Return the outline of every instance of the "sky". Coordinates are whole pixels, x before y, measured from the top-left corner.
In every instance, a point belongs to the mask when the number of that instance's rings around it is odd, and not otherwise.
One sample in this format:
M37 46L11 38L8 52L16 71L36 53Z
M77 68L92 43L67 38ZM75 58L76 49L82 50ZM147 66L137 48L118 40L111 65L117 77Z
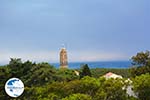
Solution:
M51 63L55 62L59 62L59 53L63 43L68 51L68 56L69 62L75 62L79 61L83 62L88 61L97 61L128 60L138 52L150 50L150 1L148 0L0 0L0 63L4 64L9 62L10 58L22 58L22 60L30 60L36 62L47 62Z

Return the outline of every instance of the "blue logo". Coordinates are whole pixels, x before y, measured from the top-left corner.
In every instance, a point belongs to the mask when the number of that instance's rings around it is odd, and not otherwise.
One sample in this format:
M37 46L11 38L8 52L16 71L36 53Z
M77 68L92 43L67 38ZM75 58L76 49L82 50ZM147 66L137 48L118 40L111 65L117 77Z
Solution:
M22 81L20 79L16 78L12 78L8 80L5 85L5 90L7 94L11 97L18 97L23 93L24 89L24 85Z

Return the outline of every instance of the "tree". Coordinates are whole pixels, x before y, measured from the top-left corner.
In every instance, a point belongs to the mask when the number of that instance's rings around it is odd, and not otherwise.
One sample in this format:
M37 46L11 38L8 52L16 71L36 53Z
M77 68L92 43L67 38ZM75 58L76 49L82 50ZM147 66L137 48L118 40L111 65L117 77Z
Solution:
M11 77L11 73L9 68L6 66L0 66L0 92L1 90L0 95L0 99L2 100L9 99L8 96L6 98L5 85L6 81Z
M76 75L74 71L75 70L67 69L58 69L56 72L56 74L57 78L56 76L57 79L55 80L60 81L68 82L72 80L79 79L79 76Z
M16 77L20 78L23 73L22 72L23 68L22 70L22 62L20 58L9 58L11 59L8 65L8 67L9 67L11 71L12 77Z
M132 61L133 67L131 69L131 73L133 77L141 75L146 73L150 73L150 51L145 51L147 52L143 52L137 53L137 55L132 57Z
M143 52L137 53L137 55L132 57L133 64L132 62L132 64L138 67L146 66L150 66L150 51L145 51L147 52Z
M54 66L52 66L47 63L41 63L33 65L29 71L29 73L28 74L24 76L25 80L25 82L27 85L28 86L34 86L32 85L37 86L44 85L44 84L53 82L55 78L55 69L52 67Z
M67 92L65 92L67 96L73 94L77 93L81 93L82 88L81 87L81 80L73 80L71 81L70 81L65 84L64 85L63 90L65 91Z
M89 95L77 93L78 94L73 94L67 97L62 99L63 100L92 100L92 99Z
M95 96L95 100L127 100L127 98L126 89L123 89L124 86L125 88L125 84L123 80L119 79L111 79L105 80L102 78L100 78L100 83L101 81L100 85L101 83L100 87Z
M150 100L150 93L149 95L150 91L150 74L146 73L148 74L144 74L140 76L136 76L133 80L133 89L137 96L140 100Z
M85 76L91 76L91 73L89 68L87 64L86 64L82 66L82 72L80 74L80 78L83 78Z
M25 90L22 96L21 95L21 100L62 100L60 99L66 96L65 94L64 96L65 92L63 89L64 84L59 82L54 82L54 83L43 85L45 86L39 86L25 87Z
M100 81L99 83L98 79L92 77L86 76L81 79L81 84L80 85L81 91L79 92L86 94L87 94L93 97L96 93L97 91L100 87Z

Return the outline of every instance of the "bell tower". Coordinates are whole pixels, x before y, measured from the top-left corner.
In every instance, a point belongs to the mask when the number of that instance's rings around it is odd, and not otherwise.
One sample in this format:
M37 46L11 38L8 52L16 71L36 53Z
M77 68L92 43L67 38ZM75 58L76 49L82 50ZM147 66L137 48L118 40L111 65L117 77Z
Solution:
M67 51L65 47L63 47L60 52L60 68L68 68L68 64Z

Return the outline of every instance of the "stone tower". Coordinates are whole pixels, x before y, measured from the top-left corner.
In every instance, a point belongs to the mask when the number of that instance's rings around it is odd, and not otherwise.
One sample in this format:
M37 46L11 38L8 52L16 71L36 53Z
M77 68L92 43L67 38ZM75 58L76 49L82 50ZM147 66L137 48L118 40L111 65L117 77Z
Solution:
M68 63L67 52L65 48L62 48L60 52L60 68L68 68Z

